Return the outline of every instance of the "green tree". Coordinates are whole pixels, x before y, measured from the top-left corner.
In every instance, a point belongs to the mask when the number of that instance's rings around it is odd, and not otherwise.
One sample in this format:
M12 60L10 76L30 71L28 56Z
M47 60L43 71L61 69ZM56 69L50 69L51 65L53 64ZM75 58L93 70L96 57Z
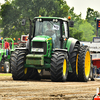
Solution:
M81 12L78 16L75 12L74 14L74 7L73 7L69 9L68 14L70 17L71 15L71 19L75 22L73 23L77 23L77 21L82 20L81 16Z
M28 20L29 18L32 19L37 16L41 15L42 16L49 16L66 17L68 14L69 7L66 3L65 1L61 0L29 0L31 1L27 0L14 0L10 3L9 1L6 1L6 3L2 5L1 6L1 12L0 14L2 18L2 27L4 27L3 36L13 37L17 36L15 37L20 37L20 35L24 34L28 34L29 32L29 24ZM26 26L21 26L21 21L23 18L26 19Z
M94 18L96 18L100 16L100 13L97 11L93 11L95 10L91 8L87 8L87 12L86 19L90 24L91 22L92 27L93 26L95 25Z
M94 31L93 32L94 28L91 24L86 21L83 21L79 26L80 31L83 31L83 35L82 40L85 41L83 40L88 41L90 41L90 43L93 39L94 36L95 38Z
M75 28L71 28L71 26L69 32L70 30L70 37L72 37L79 40L80 42L82 40L83 36L83 31L80 31Z
M94 30L94 36L96 33L96 22L94 20L95 18L100 17L100 13L97 11L93 11L95 10L91 8L87 8L87 12L86 19L94 28L93 32ZM98 35L100 36L100 32Z
M15 26L17 25L18 21L17 20L19 16L18 17L18 12L12 5L9 1L6 1L6 3L2 5L1 6L1 10L0 15L2 19L2 27L4 28L3 32L2 36L3 34L3 37L11 37L9 36L14 37L16 34L16 27ZM19 35L18 33L17 36Z
M70 28L70 36L75 38L81 41L83 36L83 31L79 30L79 25L82 23L83 19L81 19L81 13L78 15L74 13L74 7L70 8L68 12L70 13L67 15L71 16L71 20L75 21L74 22L74 28Z

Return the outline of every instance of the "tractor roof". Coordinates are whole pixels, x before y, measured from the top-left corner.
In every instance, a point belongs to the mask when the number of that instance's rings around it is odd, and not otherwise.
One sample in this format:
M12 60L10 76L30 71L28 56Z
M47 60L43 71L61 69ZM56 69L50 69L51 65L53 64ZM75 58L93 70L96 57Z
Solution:
M56 19L66 21L68 21L67 18L55 17L46 17L40 16L42 17L36 17L33 19L41 19L39 18L44 19Z

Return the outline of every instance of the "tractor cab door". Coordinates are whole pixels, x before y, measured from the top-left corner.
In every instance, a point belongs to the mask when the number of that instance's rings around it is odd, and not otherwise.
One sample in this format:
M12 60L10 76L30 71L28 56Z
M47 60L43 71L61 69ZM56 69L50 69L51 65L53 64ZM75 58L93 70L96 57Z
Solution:
M65 20L62 24L62 37L63 39L62 48L65 49L67 40L69 36L69 35L68 22L65 22Z

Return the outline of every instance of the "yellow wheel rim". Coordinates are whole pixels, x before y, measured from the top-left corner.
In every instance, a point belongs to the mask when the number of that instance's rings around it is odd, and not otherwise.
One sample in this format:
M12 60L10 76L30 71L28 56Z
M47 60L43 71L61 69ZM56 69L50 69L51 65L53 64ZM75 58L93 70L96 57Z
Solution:
M27 68L24 69L24 74L27 74Z
M90 55L89 51L87 51L85 57L85 76L88 77L89 77L90 69Z
M77 53L76 62L76 73L78 76L78 55Z
M38 73L41 73L41 71L42 70L38 69Z
M66 59L64 59L63 66L63 73L64 77L66 74L66 70L67 66Z

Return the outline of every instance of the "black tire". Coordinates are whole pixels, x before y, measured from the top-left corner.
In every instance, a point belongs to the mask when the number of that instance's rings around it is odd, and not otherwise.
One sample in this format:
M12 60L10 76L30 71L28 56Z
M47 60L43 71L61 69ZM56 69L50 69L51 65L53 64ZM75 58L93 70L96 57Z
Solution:
M70 65L71 63L72 72L69 72L67 80L70 81L77 81L78 77L78 57L79 49L80 45L78 44L76 44L72 52L70 53L69 57Z
M38 80L42 79L41 78L37 70L37 69L32 68L28 68L28 78L26 79Z
M11 70L12 76L14 80L26 80L27 78L27 68L24 68L25 61L26 55L26 51L24 50L16 50L13 54L12 52L11 59Z
M92 80L90 81L94 81L93 69L93 64L91 64L91 68L89 78Z
M54 52L53 56L52 54L51 62L51 66L50 70L51 76L51 80L54 82L62 82L66 81L68 73L68 68L69 68L68 64L69 65L67 52L65 55L63 52Z
M78 80L83 82L87 82L89 79L90 72L91 66L91 60L89 48L86 46L81 46L79 51L78 64Z
M93 74L94 78L97 78L97 66L93 66Z
M10 62L10 72L8 73L11 73L11 59L12 55L16 52L12 51L14 52L11 52L10 60L9 64Z
M4 65L4 73L9 73L10 71L10 67L9 62L5 62Z

